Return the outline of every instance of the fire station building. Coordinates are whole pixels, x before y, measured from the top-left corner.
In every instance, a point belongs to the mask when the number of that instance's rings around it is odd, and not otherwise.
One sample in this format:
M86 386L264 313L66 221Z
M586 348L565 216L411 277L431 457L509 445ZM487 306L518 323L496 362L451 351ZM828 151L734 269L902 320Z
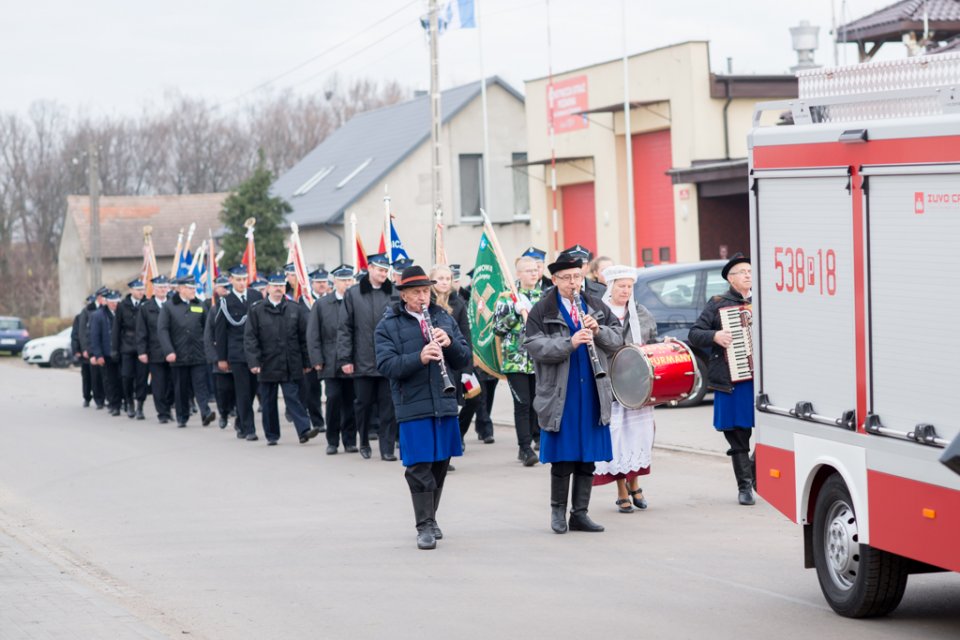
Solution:
M628 56L631 147L632 151L637 264L684 262L721 257L749 249L747 158L746 138L756 101L796 98L797 84L794 75L720 75L711 73L708 42L690 41ZM618 262L630 263L629 221L623 59L557 73L552 77L526 81L527 161L513 165L529 175L532 241L553 256L561 248L579 243ZM556 163L556 217L551 179L552 157ZM555 150L551 146L548 123L553 112Z

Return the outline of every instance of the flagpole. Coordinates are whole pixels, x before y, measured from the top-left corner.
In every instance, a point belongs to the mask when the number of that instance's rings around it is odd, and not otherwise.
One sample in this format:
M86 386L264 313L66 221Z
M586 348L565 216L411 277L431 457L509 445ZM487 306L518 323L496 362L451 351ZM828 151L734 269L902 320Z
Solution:
M292 234L290 243L294 266L296 271L297 280L301 290L300 295L308 300L308 306L312 306L314 299L307 274L305 260L299 236L299 228L297 222L292 222L291 225Z
M627 43L626 0L621 0L622 16L621 22L622 32L623 60L624 106L624 119L626 155L628 228L629 240L629 265L634 266L638 265L635 211L634 178L632 141L631 108L629 94L629 77Z
M483 141L483 166L481 198L481 208L486 209L492 207L489 199L490 191L490 159L487 87L483 51L483 43L480 5L482 0L475 0L475 17L478 35L481 91L482 121Z
M383 199L384 205L384 213L385 217L384 224L384 238L385 248L388 258L391 263L394 261L393 256L391 222L391 209L390 204L391 200L388 191L388 185L385 185L385 194Z
M437 0L429 0L430 63L431 125L432 191L432 199L431 208L435 210L442 207L441 189L440 140L441 118L441 98L439 90L438 59L438 13Z
M508 267L502 250L491 222L485 211L481 208L481 214L483 221L484 230L488 236L501 269L507 277L507 282L514 301L519 299L518 292L515 284L513 271Z
M245 236L247 240L247 246L244 252L242 260L246 259L248 263L247 265L248 269L247 284L251 284L257 279L255 252L254 233L254 229L256 221L255 217L250 217L243 223L247 230Z
M553 88L552 57L552 40L550 24L550 0L546 0L546 14L548 61L548 79L547 91L548 113L548 130L551 154L551 160L550 169L551 177L550 181L552 196L551 224L553 235L553 257L559 252L559 240L557 196L556 149L555 138Z
M350 223L351 227L353 262L354 274L358 273L359 269L359 252L357 230L357 218L355 213L350 213Z
M176 248L174 254L171 267L170 278L172 279L176 277L180 260L184 237L184 229L181 227L179 231Z

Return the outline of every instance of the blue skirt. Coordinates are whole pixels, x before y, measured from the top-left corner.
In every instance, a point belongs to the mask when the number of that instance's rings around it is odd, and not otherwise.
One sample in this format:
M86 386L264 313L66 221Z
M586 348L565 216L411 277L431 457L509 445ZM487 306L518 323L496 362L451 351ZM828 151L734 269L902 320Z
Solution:
M566 397L559 432L541 430L540 461L545 463L575 461L580 462L610 461L613 457L612 444L609 425L600 423L600 413L599 398L586 347L582 345L573 352L571 357Z
M399 447L403 466L409 466L421 463L442 461L454 456L462 456L462 450L458 417L453 415L439 418L432 417L407 421L399 423Z
M754 424L754 411L753 380L735 383L732 394L715 390L714 397L714 427L718 430L726 430L736 428L752 428Z

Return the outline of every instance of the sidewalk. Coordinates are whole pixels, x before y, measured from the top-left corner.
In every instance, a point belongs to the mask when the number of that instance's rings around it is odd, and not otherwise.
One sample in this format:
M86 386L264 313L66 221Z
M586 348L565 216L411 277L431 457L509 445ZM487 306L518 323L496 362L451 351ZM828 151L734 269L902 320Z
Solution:
M0 527L0 635L4 640L65 639L74 640L80 638L85 640L160 639L168 637L149 627L104 595L83 584L79 579L12 537Z

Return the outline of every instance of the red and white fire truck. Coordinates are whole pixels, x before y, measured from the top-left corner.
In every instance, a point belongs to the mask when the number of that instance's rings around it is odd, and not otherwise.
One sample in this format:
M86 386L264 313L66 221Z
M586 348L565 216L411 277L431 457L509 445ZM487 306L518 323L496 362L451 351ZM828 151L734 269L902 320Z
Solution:
M945 54L801 72L797 101L758 104L750 136L751 225L754 284L754 382L756 394L757 488L770 504L803 527L805 567L815 567L823 593L834 611L852 618L887 614L899 605L909 573L960 570L960 341L956 338L960 321L960 54ZM781 115L778 125L761 126L769 115Z

